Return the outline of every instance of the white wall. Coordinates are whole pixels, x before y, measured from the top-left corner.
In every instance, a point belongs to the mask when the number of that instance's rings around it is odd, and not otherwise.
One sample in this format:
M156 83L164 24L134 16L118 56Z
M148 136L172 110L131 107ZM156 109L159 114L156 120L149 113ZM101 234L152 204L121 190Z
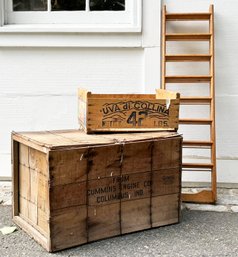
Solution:
M162 3L167 5L167 12L206 12L208 9L210 4L214 4L215 14L215 68L216 98L216 120L217 142L217 148L218 182L238 183L238 141L237 137L238 125L238 75L237 71L238 63L238 20L237 15L238 5L238 1L234 0L216 0L212 1L206 0L164 0ZM184 174L184 179L189 180L199 180L204 181L210 178L202 173L192 177L190 172L186 174ZM202 75L206 72L204 64L201 68L197 66L194 71ZM194 72L193 67L195 65L190 63L185 69L189 72ZM204 29L204 25L202 21L196 29L197 33ZM196 43L193 43L193 46L187 46L187 50L192 52L196 47ZM176 67L175 69L171 68L170 72L181 71L181 67ZM203 158L202 154L196 155L192 157L196 158ZM204 90L203 85L200 85L201 91ZM187 31L190 29L187 27L183 27ZM201 46L202 51L206 48Z
M143 33L68 33L64 34L56 33L6 33L0 33L0 163L0 177L11 176L11 159L10 155L11 147L10 135L12 130L18 131L45 130L57 129L78 128L77 113L77 87L83 87L98 93L135 93L152 92L159 87L160 79L159 67L160 61L160 1L156 0L143 2ZM152 24L156 24L156 32Z

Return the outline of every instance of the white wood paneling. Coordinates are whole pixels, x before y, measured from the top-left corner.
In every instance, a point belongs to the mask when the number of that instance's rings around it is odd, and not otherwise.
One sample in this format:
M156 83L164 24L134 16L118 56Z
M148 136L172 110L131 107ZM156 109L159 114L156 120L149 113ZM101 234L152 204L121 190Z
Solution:
M110 93L141 93L144 91L143 80L143 50L135 48L131 49L125 48L116 49L104 48L81 48L73 49L61 48L57 49L45 48L5 48L0 50L0 59L5 61L0 61L0 70L2 71L0 75L0 133L1 137L0 152L0 176L10 176L10 134L11 130L20 131L78 128L77 113L77 87L85 87L95 92Z

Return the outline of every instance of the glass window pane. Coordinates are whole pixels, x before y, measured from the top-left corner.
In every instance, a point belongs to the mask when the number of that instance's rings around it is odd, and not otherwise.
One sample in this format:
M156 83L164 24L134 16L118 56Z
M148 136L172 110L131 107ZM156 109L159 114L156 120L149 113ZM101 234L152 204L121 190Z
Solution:
M47 11L47 0L13 0L13 11Z
M51 0L52 11L72 11L85 10L85 5L86 0Z
M90 0L90 10L93 11L124 11L125 9L125 0Z

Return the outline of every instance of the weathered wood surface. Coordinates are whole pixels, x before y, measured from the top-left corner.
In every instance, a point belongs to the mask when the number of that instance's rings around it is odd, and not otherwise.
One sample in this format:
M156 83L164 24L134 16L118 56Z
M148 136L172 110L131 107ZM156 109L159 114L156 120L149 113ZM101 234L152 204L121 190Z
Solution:
M19 186L19 195L14 197L14 202L19 202L19 208L15 215L15 222L20 225L24 224L24 229L49 251L55 251L82 244L104 238L158 226L171 224L179 222L180 212L181 168L181 152L182 138L176 132L164 132L105 135L86 135L79 131L59 131L57 132L33 133L13 133L14 143L24 139L24 143L19 143L19 158L12 160L18 162ZM37 150L32 148L33 144L37 146L49 146L47 152ZM68 145L66 140L75 140ZM59 134L63 137L62 142L59 141ZM28 230L26 224L30 225Z
M79 89L78 96L79 101L78 105L79 123L82 128L89 133L104 131L135 131L140 130L144 131L157 130L176 130L178 127L179 105L179 94L158 90L157 95L143 95L135 94L131 95L115 94L93 94L83 89Z

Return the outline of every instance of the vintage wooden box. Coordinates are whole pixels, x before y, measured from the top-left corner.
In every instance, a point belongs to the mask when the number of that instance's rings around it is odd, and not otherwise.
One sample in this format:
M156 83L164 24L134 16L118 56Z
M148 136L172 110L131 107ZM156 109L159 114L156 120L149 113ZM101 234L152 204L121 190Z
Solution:
M181 149L182 137L175 132L159 132L124 134L88 135L77 130L70 130L66 131L59 131L12 133L12 150L14 195L13 208L13 221L49 251L55 251L83 244L88 242L132 232L175 223L179 222L180 216L181 170Z
M153 131L164 130L175 131L178 129L179 111L179 94L177 93L159 89L156 94L102 94L94 94L83 89L78 89L78 116L80 127L88 133L107 131L112 131L116 132L125 131L129 132L134 131Z

